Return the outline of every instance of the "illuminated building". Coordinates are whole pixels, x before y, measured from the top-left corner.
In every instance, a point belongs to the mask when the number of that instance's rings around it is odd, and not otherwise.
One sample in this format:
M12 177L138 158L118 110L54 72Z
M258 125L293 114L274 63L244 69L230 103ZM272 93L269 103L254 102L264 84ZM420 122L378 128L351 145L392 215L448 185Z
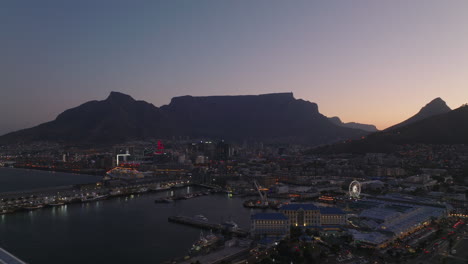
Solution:
M336 226L346 225L346 215L341 209L332 207L318 207L312 204L289 204L281 207L280 211L289 218L291 224L295 226L301 226L315 228L315 227Z
M251 234L254 236L275 236L279 237L284 236L289 234L290 227L290 223L288 217L281 213L258 213L251 216Z

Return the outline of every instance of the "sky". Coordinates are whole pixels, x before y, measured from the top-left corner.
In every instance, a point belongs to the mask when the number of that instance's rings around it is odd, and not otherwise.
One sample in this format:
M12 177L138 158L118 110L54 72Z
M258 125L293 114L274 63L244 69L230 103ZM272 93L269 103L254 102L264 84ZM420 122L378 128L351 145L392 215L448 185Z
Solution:
M329 116L339 116L343 121L373 124L382 129L405 120L434 98L442 97L452 109L468 102L468 1L397 0L387 1L362 0L346 1L326 0L322 1L240 0L236 1L204 0L130 1L108 0L55 0L7 0L0 3L0 134L36 125L53 119L63 111L91 100L104 100L111 91L119 91L158 106L168 104L172 97L186 95L198 96L259 94L281 92L293 92L296 98L318 103L320 113Z

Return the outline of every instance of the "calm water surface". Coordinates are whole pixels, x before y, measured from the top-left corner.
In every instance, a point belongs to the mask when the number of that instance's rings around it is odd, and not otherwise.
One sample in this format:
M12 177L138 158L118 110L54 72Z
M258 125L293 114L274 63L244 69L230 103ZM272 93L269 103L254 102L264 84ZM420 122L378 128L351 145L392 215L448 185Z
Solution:
M46 171L25 169L7 168L0 168L0 192L20 191L25 190L37 189L56 186L63 186L75 184L92 183L100 180L103 177L88 175Z
M160 263L175 257L184 256L200 233L199 229L168 222L167 218L172 215L181 215L193 216L201 213L211 221L221 222L231 219L247 230L249 226L250 210L242 206L243 199L229 198L223 194L219 194L178 201L173 204L155 204L154 200L158 197L171 195L171 190L166 192L145 194L131 197L123 197L83 204L76 204L0 216L0 246L11 252L30 264L51 263ZM74 184L93 176L77 175L71 174L75 179L64 179L72 176L62 173L49 174L41 171L28 171L24 174L17 172L20 176L8 178L8 186L22 186L16 180L37 180L41 177L46 177L50 185L54 185L54 178L58 178L55 185ZM197 191L195 187L187 187L175 190L175 194ZM4 172L10 173L12 169L0 170L0 182L4 182ZM4 187L1 191L11 191Z

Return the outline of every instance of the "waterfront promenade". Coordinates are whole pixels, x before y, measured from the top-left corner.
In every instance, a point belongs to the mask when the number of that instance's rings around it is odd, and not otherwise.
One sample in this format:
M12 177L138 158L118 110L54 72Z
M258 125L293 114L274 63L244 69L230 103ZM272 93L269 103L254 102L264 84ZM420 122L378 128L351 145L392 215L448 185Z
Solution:
M166 181L162 182L155 179L150 179L142 181L115 185L110 182L103 184L99 183L62 186L25 191L21 191L0 193L0 214L12 213L16 211L25 210L31 210L41 208L45 206L52 206L70 203L93 201L95 199L104 199L110 197L138 194L153 191L155 192L190 185L190 184L184 181Z

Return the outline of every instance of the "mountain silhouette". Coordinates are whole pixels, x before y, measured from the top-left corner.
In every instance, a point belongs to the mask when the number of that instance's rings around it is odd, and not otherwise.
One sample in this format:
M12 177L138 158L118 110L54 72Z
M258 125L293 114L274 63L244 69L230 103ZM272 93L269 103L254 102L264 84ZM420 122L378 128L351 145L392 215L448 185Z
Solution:
M406 120L400 123L390 127L385 130L389 130L407 125L427 118L433 116L446 113L452 110L447 106L447 105L445 101L438 97L433 100L423 107L418 113Z
M400 146L408 144L468 144L468 106L466 105L443 114L434 115L430 117L405 125L370 134L366 137L360 140L352 140L315 149L311 152L320 153L356 153L379 152L390 152L398 150Z
M91 144L109 144L127 141L160 138L170 138L174 136L188 136L192 138L204 138L234 140L258 140L266 142L302 143L316 145L352 138L356 138L366 134L365 131L338 126L329 121L327 117L319 113L317 104L294 98L293 93L284 93L257 95L235 96L211 96L203 97L183 96L173 98L169 104L159 108L147 102L135 100L128 95L112 91L106 100L98 101L91 101L74 108L65 111L54 120L31 128L10 133L0 137L0 143L6 143L40 141L50 141L68 143Z
M329 120L335 124L341 126L356 129L360 129L369 132L375 132L379 130L373 125L367 124L362 124L354 122L343 123L340 118L335 116L336 117L329 117Z

